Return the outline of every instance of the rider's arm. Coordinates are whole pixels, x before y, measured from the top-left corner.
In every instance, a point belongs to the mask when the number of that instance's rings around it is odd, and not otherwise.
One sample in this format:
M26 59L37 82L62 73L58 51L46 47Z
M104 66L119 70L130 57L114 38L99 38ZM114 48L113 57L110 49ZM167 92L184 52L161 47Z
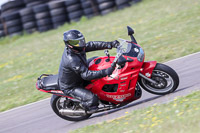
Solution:
M118 41L109 42L97 41L90 41L92 42L88 42L86 45L86 47L85 51L88 52L97 50L112 49L112 48L117 46L119 43Z
M71 69L73 69L73 71L79 75L81 75L81 76L84 80L88 80L90 81L94 79L98 79L104 77L108 76L106 75L111 75L114 70L115 67L113 67L111 66L110 68L101 70L99 71L94 71L88 70L88 67L83 64L81 63L83 62L75 62L71 63Z

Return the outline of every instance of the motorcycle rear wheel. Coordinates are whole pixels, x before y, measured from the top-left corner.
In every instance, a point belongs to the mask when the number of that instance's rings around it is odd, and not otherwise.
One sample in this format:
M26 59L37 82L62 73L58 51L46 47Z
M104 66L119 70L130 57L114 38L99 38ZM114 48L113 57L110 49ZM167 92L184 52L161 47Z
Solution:
M60 117L66 120L71 121L79 121L84 120L90 117L92 114L87 114L83 116L73 116L63 115L60 113L59 112L60 109L66 109L65 103L62 101L64 101L66 100L64 99L69 100L68 98L60 96L54 95L52 95L51 100L51 106L54 112ZM72 102L74 101L69 101L71 102L69 106L66 106L70 108L67 108L68 109L73 109L71 108L70 107L70 106L72 107L74 103Z
M155 68L154 69L152 73L151 79L152 79L158 83L156 84L154 84L148 81L143 78L140 79L139 83L142 88L148 92L149 92L153 94L160 95L165 95L174 92L177 88L179 84L179 78L176 72L170 67L166 65L159 63L157 63Z

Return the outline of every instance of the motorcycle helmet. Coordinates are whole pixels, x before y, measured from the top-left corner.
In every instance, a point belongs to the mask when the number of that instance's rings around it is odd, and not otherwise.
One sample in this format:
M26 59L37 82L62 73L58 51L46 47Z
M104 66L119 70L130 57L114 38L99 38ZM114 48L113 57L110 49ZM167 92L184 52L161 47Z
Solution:
M85 43L85 38L81 32L77 30L71 30L64 32L63 36L64 36L63 40L64 40L66 46L70 48L79 52L81 52L85 50L86 42Z

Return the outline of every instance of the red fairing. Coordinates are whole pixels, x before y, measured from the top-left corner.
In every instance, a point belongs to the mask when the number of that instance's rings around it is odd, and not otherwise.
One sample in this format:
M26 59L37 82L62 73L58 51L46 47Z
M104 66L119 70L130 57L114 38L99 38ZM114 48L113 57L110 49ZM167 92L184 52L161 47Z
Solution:
M152 73L157 63L156 61L147 61L149 62L144 62L140 72L144 75L149 78L151 78Z
M129 102L138 99L138 96L136 99L135 94L135 89L138 78L138 75L142 66L143 62L139 62L136 57L128 57L134 60L133 62L127 62L123 68L119 69L116 68L111 76L115 78L107 77L109 76L100 79L94 80L93 79L92 84L88 85L86 88L92 91L93 93L98 95L99 99L111 102L112 103L117 104L125 102ZM110 57L110 61L107 61L108 57L101 57L94 59L89 65L89 70L97 71L100 70L105 69L110 67L115 57ZM117 85L116 91L112 92L107 92L104 90L102 89L107 85ZM126 58L127 59L127 56L123 56Z

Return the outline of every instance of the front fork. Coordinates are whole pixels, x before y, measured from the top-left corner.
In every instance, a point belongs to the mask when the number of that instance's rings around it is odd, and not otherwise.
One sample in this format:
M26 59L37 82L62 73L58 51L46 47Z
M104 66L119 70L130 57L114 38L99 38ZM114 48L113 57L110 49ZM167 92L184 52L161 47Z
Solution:
M143 78L148 81L152 83L157 84L157 82L156 81L151 79L152 73L154 69L156 66L157 62L155 61L147 61L149 62L144 62L142 68L141 67L139 75L142 79Z

